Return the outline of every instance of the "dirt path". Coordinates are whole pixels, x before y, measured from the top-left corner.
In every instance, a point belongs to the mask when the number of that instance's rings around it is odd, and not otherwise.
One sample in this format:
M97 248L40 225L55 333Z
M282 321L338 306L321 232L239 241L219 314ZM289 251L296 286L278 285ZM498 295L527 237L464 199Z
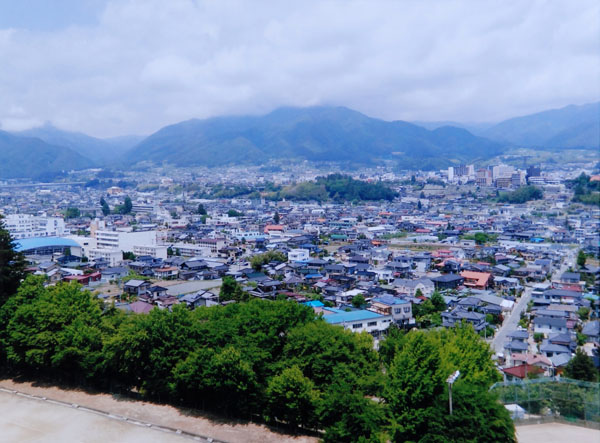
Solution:
M317 438L305 436L293 436L277 433L265 426L252 423L245 423L198 415L196 411L123 398L108 394L100 393L91 394L80 390L67 390L52 386L38 386L34 383L28 382L19 382L9 379L1 379L0 387L71 403L108 412L133 419L153 423L160 426L166 426L232 443L240 442L271 443L301 443L318 442Z

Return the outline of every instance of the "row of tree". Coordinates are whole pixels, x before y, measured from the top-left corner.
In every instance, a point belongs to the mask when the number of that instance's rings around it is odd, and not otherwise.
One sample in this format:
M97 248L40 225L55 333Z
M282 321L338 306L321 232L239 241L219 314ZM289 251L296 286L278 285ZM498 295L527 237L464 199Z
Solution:
M311 309L293 302L253 300L243 303L190 310L180 304L171 311L155 309L147 315L126 314L117 309L104 307L92 294L73 283L45 287L42 277L28 277L13 296L0 309L0 360L13 371L76 381L105 389L136 390L148 398L201 408L230 416L236 416L316 430L325 430L326 441L379 441L390 437L395 441L448 441L462 435L466 440L491 441L514 441L514 429L506 410L486 390L499 376L491 361L489 347L467 326L451 330L403 333L394 328L377 353L370 335L353 333L316 317ZM464 374L455 389L455 411L453 417L447 414L447 395L443 385L446 376L458 369Z

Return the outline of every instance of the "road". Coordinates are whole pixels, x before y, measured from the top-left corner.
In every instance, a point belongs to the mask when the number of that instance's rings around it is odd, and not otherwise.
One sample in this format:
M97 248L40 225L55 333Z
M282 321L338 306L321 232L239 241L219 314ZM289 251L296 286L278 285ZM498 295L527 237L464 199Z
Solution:
M506 342L507 335L517 329L517 328L521 313L525 310L530 300L533 289L532 287L525 287L523 294L511 313L509 317L505 320L492 341L491 345L494 352L499 353L504 352L504 346ZM574 262L577 250L572 250L567 253L560 266L552 275L552 280L558 280L562 274L568 270L568 269Z
M496 334L492 342L492 348L496 353L500 353L504 352L504 346L506 342L507 334L516 330L519 322L521 313L526 309L529 302L530 301L533 288L529 287L526 287L522 295L517 303L514 307L509 317L504 320L503 324Z

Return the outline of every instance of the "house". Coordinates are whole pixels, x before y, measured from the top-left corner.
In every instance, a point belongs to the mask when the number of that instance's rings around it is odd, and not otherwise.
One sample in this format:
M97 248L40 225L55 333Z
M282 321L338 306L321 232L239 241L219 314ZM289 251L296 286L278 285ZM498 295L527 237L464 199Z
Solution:
M593 343L600 344L600 320L596 320L585 323L581 332L587 337L587 341Z
M482 313L472 311L468 311L458 307L449 312L441 312L442 322L443 327L453 327L464 321L472 324L476 332L482 331L488 325L485 319L486 315Z
M330 308L323 308L323 319L331 324L340 325L354 332L361 332L365 331L376 337L381 336L389 327L393 320L391 315L382 315L372 311L366 310L355 310L347 312L338 309Z
M140 301L136 301L127 305L129 311L138 314L146 314L150 312L154 307L155 306L151 304L146 302Z
M125 293L132 295L139 296L146 293L148 289L152 286L150 282L143 280L132 279L125 283L123 287Z
M389 316L391 315L393 320L396 324L404 326L405 325L414 324L414 320L412 316L412 305L409 301L396 297L388 295L384 295L372 299L371 302L370 310L379 314Z
M568 331L567 326L567 322L566 318L547 317L541 316L536 316L534 320L534 333L540 333L547 334L559 332L562 333Z
M431 278L434 284L436 290L441 290L456 289L457 287L462 285L465 279L461 276L456 274L445 274L440 276Z
M516 330L506 335L508 340L504 347L510 354L515 353L527 353L529 346L527 341L529 337L529 334L527 330Z
M147 292L153 300L155 300L160 297L163 297L167 295L167 288L166 288L156 285L152 286L150 286L147 290Z
M413 297L416 296L417 291L420 290L422 295L429 297L434 293L435 287L434 283L431 279L427 278L422 278L413 280L409 279L402 279L398 278L393 281L392 284L395 287L397 292L401 294L406 294Z
M491 273L483 272L463 271L459 274L464 278L464 286L469 287L473 289L477 289L484 290L489 288L493 283L493 277Z
M169 267L165 267L154 269L153 272L154 276L161 279L166 280L176 279L178 275L179 271L178 267L170 266Z

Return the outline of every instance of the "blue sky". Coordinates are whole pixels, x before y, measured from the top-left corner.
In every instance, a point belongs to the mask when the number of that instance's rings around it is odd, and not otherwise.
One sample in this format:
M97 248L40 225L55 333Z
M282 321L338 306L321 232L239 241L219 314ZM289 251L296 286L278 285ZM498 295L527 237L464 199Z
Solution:
M0 129L20 130L50 122L61 128L102 136L150 133L169 123L218 115L265 113L280 106L343 105L386 120L449 120L467 122L492 121L568 105L600 100L600 2L596 0L304 0L300 2L265 0L0 0Z
M100 14L106 5L107 0L1 0L0 5L0 28L18 28L36 31L56 31L73 25L86 26L98 24Z

